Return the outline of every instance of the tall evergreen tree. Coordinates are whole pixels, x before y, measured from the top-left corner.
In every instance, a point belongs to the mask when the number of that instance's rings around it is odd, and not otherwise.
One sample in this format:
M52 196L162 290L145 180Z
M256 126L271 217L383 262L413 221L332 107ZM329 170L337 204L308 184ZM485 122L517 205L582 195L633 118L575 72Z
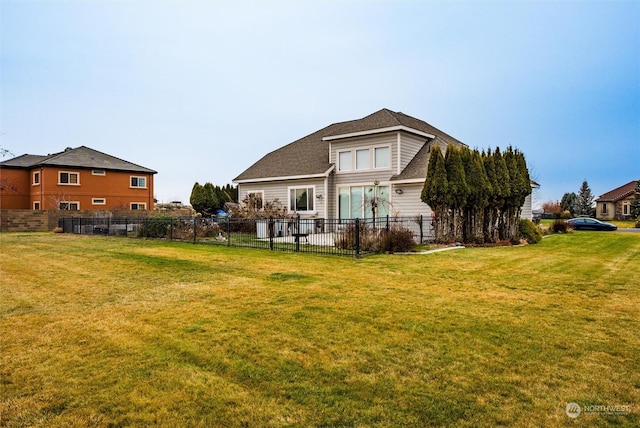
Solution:
M524 157L521 152L514 150L510 145L503 155L509 175L509 186L510 190L509 194L504 201L500 234L501 239L510 240L513 242L517 241L517 233L521 210L526 198L531 192L530 180Z
M584 180L578 193L578 200L577 207L578 205L577 215L592 215L593 207L594 197L588 184L586 180Z
M190 203L194 210L198 213L202 213L203 208L204 210L205 199L203 186L196 182L192 188L192 191L190 197Z
M484 223L484 211L488 204L490 194L492 189L484 167L482 158L480 154L476 149L472 151L464 147L461 152L463 162L465 169L465 176L469 191L464 213L464 236L465 242L484 243L483 227Z
M498 182L497 177L495 163L495 158L490 148L487 152L482 154L484 168L489 184L488 202L484 211L483 232L485 242L495 242L497 238L496 232L497 230L497 226L498 212L500 204L500 200L499 196L501 183Z
M509 172L506 161L499 148L497 147L493 153L496 173L496 181L498 182L496 204L498 208L497 211L497 235L495 238L500 239L504 239L507 234L506 230L508 226L507 221L507 209L508 203L507 199L511 194L511 181L509 176Z
M447 148L445 156L445 167L447 175L448 191L447 204L451 210L451 214L449 228L449 240L464 241L463 232L463 212L470 190L466 181L465 172L460 150L450 145Z
M448 185L444 159L440 147L436 145L431 148L428 165L427 174L421 195L421 200L427 204L431 208L434 217L433 222L434 233L436 242L442 242L446 241L445 232L446 225L445 218L447 203Z
M563 196L560 202L560 206L563 211L568 211L572 217L577 214L578 208L577 204L578 200L577 196L575 192L566 192Z

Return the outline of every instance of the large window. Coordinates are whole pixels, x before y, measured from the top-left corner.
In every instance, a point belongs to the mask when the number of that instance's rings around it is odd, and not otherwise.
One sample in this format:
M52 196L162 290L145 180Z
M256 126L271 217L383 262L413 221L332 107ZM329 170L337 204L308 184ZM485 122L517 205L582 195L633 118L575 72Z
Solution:
M355 170L360 171L375 169L387 169L391 167L391 150L389 146L379 146L381 147L364 148L338 152L338 171L342 172Z
M130 187L135 188L146 188L146 177L132 176L131 175Z
M340 187L338 193L339 218L343 219L362 218L372 218L375 210L375 217L386 217L389 213L389 186L353 186L349 187Z
M301 188L290 188L289 201L289 207L290 211L314 211L314 187L303 187Z
M79 173L75 172L59 172L59 177L58 184L73 185L78 185L79 183Z

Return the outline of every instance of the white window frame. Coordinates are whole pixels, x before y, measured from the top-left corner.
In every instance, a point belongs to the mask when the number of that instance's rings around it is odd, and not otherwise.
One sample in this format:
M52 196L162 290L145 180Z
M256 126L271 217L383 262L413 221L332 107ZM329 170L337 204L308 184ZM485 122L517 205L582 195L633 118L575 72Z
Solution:
M92 171L92 175L99 176L106 176L106 170L102 169L93 169Z
M40 201L34 201L33 204L33 210L40 210L41 208L41 206Z
M75 211L79 211L80 209L80 202L78 201L60 201L58 204L58 209L63 210ZM63 208L60 206L64 204L70 205L75 204L76 206L76 208L75 209L67 208Z
M368 209L367 206L367 201L371 199L368 196L368 190L375 187L370 184L358 183L346 184L337 187L336 198L336 215L340 220L358 218L367 218ZM348 189L349 201L348 203L350 216L347 218L340 217L340 189ZM355 203L359 206L360 214L358 217L351 217L351 212L353 204L351 197L353 188L361 188L361 200ZM391 183L387 182L378 184L378 188L382 187L387 189L388 198L385 202L389 206L382 208L387 211L387 214L381 216L378 210L376 217L378 218L386 216L390 212L392 203L391 198Z
M629 215L630 215L630 202L628 201L623 201L622 206L622 215L626 216Z
M76 171L59 171L58 174L58 185L73 186L80 186L80 173ZM64 184L61 180L62 174L68 174L68 178L69 182L65 183ZM70 183L72 174L76 176L77 182L75 183Z
M145 176L130 176L129 182L130 186L128 187L133 188L146 189L147 187L147 177ZM136 179L139 184L140 179L144 180L144 186L137 185L133 185L133 179Z
M264 190L248 190L247 189L246 194L247 197L253 194L260 194L261 196L262 206L260 207L256 207L257 210L261 210L264 208L265 202L265 194Z
M106 198L92 198L92 205L106 205Z
M146 210L147 208L147 203L145 202L131 202L130 205L130 210ZM137 207L135 208L134 209L134 204Z
M378 170L390 170L392 167L392 149L390 144L384 144L380 145L375 145L359 147L346 150L337 150L337 167L338 173L346 173L361 172ZM389 166L376 167L377 161L376 154L377 150L383 148L388 149L389 158L388 160ZM369 160L368 165L364 166L358 165L358 152L366 151L365 150L369 152ZM345 154L349 152L349 162L347 166L341 159L341 154Z
M41 181L41 171L34 171L32 175L32 185L35 186L40 185Z
M351 172L354 170L353 165L353 154L352 150L342 150L337 153L338 172ZM349 159L348 166L345 161L343 166L343 162L340 155L344 153L345 154L349 153Z
M314 200L317 194L315 185L308 185L306 186L303 185L299 186L292 186L288 187L288 204L287 204L289 212L309 213L315 212L315 202ZM307 210L299 210L292 206L293 201L291 197L291 192L294 191L300 190L303 189L307 191ZM312 195L309 197L309 190L311 190ZM311 209L309 209L309 205L312 205ZM295 200L297 201L297 197Z
M373 168L378 170L387 169L391 169L392 160L391 157L391 146L389 145L382 145L380 146L374 146L373 149L372 158L373 164ZM378 167L377 165L377 161L378 159L376 153L378 149L382 149L384 148L388 149L388 157L389 155L388 162L389 166L382 166Z

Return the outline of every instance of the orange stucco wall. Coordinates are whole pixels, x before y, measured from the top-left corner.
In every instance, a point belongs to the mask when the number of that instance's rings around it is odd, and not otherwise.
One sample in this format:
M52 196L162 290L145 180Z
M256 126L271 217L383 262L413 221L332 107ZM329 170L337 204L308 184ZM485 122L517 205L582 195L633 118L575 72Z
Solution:
M33 209L34 202L40 202L40 210L58 209L59 202L78 202L80 210L106 210L129 209L131 203L145 203L147 211L153 209L153 174L133 173L107 170L104 175L94 175L92 169L64 168L47 167L43 168L38 167L30 170L18 170L2 169L3 177L6 171L17 171L23 174L20 179L20 197L7 198L5 205L5 192L3 191L0 207L6 209ZM59 184L59 172L79 173L79 184ZM146 188L130 188L130 176L146 177ZM40 172L40 184L33 184L33 172ZM105 204L92 204L95 198L105 199Z
M30 194L29 172L23 169L1 168L0 171L0 207L8 209L20 209L31 208L29 204Z

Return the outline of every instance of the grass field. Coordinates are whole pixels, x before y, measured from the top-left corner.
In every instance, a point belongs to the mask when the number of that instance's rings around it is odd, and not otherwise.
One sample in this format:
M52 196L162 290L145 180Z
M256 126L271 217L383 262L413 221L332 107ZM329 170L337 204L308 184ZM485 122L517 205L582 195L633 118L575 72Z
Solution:
M521 247L474 248L423 255L380 255L355 259L129 239L55 234L0 234L0 387L0 427L138 426L217 427L341 426L346 427L446 426L640 426L640 233L583 232L545 237L540 244ZM579 403L583 412L573 420L564 411L569 402Z

